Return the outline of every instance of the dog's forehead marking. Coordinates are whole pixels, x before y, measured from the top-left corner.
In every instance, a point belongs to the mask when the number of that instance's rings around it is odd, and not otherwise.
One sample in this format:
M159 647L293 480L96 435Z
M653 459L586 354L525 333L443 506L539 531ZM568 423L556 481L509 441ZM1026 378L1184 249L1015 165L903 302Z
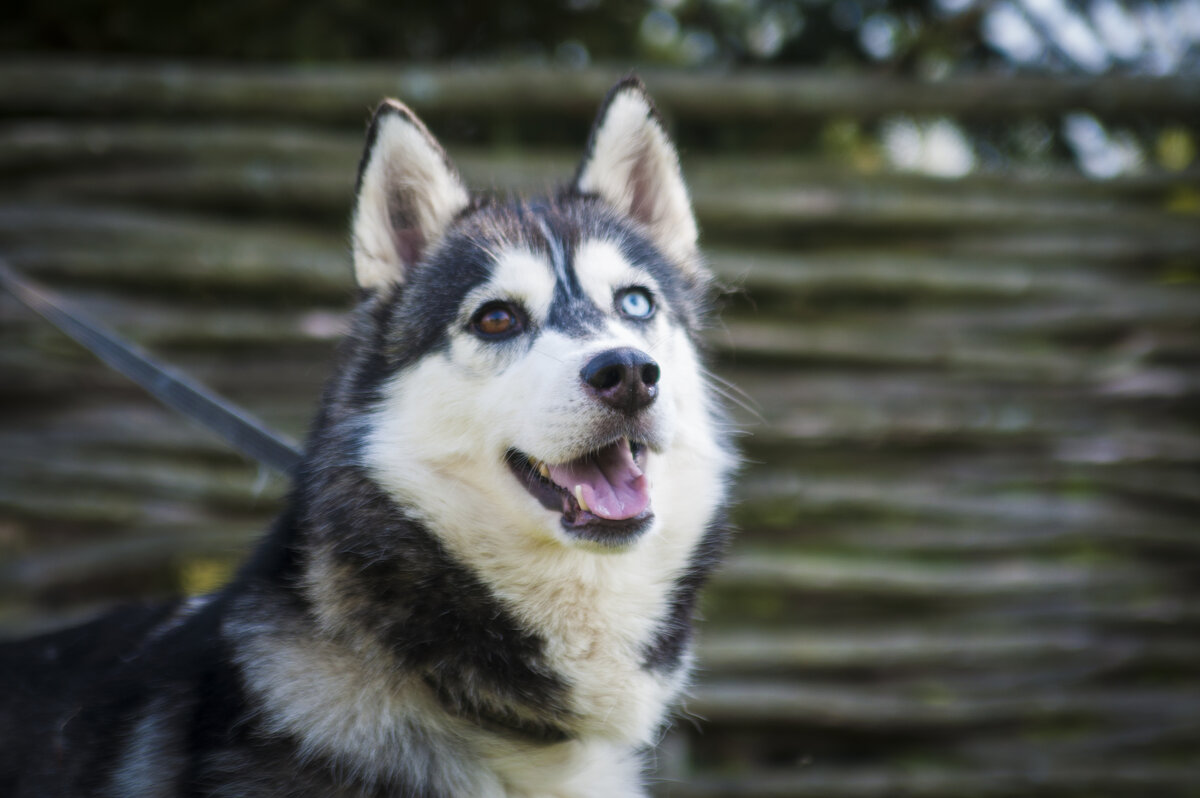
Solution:
M472 313L476 304L493 299L508 299L520 301L524 305L527 312L537 319L543 319L549 314L555 288L554 275L544 256L525 247L516 246L503 249L497 253L490 277L485 284L472 293L468 301L471 306L465 310Z
M576 275L583 290L601 308L611 307L614 290L635 285L642 285L652 289L657 287L656 282L647 272L634 266L625 255L618 244L612 240L592 238L583 241L576 249L574 259Z
M556 278L565 288L571 286L572 282L568 274L565 251L560 240L553 233L542 216L536 216L535 218L540 231L549 249L552 267Z

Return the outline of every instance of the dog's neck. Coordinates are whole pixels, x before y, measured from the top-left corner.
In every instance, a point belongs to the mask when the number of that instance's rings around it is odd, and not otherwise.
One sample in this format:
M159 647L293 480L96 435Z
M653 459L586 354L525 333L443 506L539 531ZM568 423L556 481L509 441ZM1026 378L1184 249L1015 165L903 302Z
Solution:
M294 742L297 768L333 769L361 788L362 794L469 795L484 798L529 798L552 795L568 798L641 798L642 752L634 747L597 739L533 740L528 728L487 728L477 720L449 711L423 680L388 660L319 633L285 606L258 598L239 605L228 628L246 684L262 709L254 717L265 734Z
M271 577L248 582L254 598L236 602L228 634L247 685L265 709L261 719L268 732L297 740L301 759L332 762L366 784L385 784L412 777L396 763L419 762L426 781L417 793L494 796L534 794L559 788L554 777L577 786L559 795L640 795L641 742L594 734L574 705L573 686L553 667L548 650L556 645L524 630L488 588L355 468L328 468L308 474L323 484L301 486L296 495L320 497L321 506L308 506L300 498L287 516L294 560ZM672 690L656 707L656 726ZM354 535L367 524L376 534Z

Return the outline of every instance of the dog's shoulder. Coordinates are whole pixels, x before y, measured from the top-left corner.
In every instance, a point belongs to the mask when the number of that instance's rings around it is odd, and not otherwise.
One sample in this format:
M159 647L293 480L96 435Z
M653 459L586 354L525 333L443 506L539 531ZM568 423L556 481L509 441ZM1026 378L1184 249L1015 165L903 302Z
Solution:
M21 640L0 643L0 677L6 686L0 701L5 717L11 718L39 714L54 706L78 701L121 669L155 631L179 611L180 601L162 603L130 605L109 612L82 625Z

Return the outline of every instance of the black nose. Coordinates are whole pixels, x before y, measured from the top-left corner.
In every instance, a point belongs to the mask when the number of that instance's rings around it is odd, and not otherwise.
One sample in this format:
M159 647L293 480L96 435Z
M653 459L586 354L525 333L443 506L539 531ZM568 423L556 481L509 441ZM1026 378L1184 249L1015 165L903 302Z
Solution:
M581 378L590 391L599 399L612 408L631 415L650 405L657 397L660 374L659 366L645 353L636 349L626 347L608 350L597 355L588 362L581 372Z

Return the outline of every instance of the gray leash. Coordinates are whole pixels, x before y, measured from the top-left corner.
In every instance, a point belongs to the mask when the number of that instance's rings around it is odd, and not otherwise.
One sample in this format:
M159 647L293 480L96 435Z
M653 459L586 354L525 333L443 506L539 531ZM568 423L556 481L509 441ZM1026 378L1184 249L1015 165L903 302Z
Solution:
M261 422L198 383L158 362L136 345L121 338L47 290L21 276L0 256L0 285L27 307L48 321L115 370L139 385L162 403L211 430L244 455L286 474L292 474L302 455L295 444L264 426Z

